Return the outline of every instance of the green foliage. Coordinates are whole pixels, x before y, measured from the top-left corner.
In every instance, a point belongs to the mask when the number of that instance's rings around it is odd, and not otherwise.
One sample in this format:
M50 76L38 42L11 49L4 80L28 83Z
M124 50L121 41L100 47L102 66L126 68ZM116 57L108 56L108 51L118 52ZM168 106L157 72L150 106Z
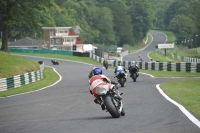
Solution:
M133 25L133 33L136 43L140 42L146 35L150 28L153 26L154 12L152 8L153 2L148 0L144 0L142 1L138 0L133 0L129 9L129 14L131 17L131 18Z
M104 44L102 43L109 44L116 44L116 43L113 27L114 23L113 25L113 18L112 13L110 9L106 7L96 7L94 6L90 8L91 18L90 16L91 21L89 21L90 26L94 29L97 29L99 32L99 37L94 39L96 40L94 41L97 41L99 43Z
M193 34L194 33L196 28L193 20L190 18L186 16L182 15L178 15L176 16L171 20L169 25L168 28L170 30L177 34L178 34L179 37L177 41L180 42L186 38L192 38Z
M116 34L116 39L118 46L122 46L124 44L133 44L133 37L132 26L130 17L126 15L126 10L123 5L118 4L114 3L108 6L112 11L113 18L114 24L114 30Z
M2 45L1 50L6 52L8 51L7 47L8 40L8 36L10 32L7 30L10 29L20 27L19 29L23 27L24 28L22 33L18 30L13 30L10 35L12 36L13 35L15 37L20 35L18 34L23 34L23 32L27 33L29 31L30 33L29 34L33 33L34 30L32 31L29 29L36 29L42 25L40 21L40 19L41 11L45 11L47 7L52 5L52 1L50 0L31 1L29 0L7 0L5 1L1 1L0 4L0 25L2 25L1 30L3 33L2 41Z

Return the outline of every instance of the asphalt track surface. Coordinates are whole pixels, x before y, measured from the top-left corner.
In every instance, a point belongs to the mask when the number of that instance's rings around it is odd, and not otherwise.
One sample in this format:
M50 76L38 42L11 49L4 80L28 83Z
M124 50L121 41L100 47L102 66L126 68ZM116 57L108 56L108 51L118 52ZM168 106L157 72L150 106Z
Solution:
M156 50L158 49L154 47L157 46L159 44L164 44L167 40L165 39L167 39L166 35L158 32L150 32L151 36L153 37L153 41L149 44L147 44L147 46L145 48L134 53L126 56L122 59L128 61L139 61L141 57L145 62L149 62L150 60L149 55L148 57L149 52L151 52ZM138 58L138 54L140 53L141 54L140 58Z
M50 59L27 57L28 59L36 61L44 61L45 65L52 66L62 77L61 81L55 85L39 91L0 99L0 133L103 133L178 133L200 133L200 128L193 123L181 112L179 108L164 98L159 92L156 87L157 84L173 81L188 80L197 80L197 78L152 78L152 77L141 73L136 82L133 82L129 76L124 88L120 87L119 86L120 92L123 92L123 102L126 115L116 119L112 118L109 113L102 111L100 106L93 102L93 97L88 90L88 73L94 66L80 63L59 60L60 65L52 65ZM105 70L104 68L103 73L113 79L114 73L112 69Z

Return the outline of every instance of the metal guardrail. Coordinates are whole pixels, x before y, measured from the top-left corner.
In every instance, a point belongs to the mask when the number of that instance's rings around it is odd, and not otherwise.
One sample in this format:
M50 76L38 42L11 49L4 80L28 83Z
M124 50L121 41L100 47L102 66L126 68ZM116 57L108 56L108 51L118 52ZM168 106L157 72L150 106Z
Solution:
M44 63L40 65L40 70L27 73L20 75L13 76L8 78L1 78L0 81L0 92L3 91L19 87L23 85L29 84L30 83L35 82L39 80L43 79L43 73L44 67Z

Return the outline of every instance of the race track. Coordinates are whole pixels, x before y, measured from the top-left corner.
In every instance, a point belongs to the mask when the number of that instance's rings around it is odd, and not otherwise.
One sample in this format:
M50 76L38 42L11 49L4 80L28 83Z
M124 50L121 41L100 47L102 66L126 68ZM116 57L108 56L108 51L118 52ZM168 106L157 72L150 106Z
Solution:
M184 80L195 80L195 78L152 78L152 77L141 73L136 82L133 82L129 76L124 88L120 87L119 86L120 92L123 92L123 102L126 115L114 120L109 114L101 110L101 107L93 102L93 96L89 93L88 86L88 75L93 66L85 64L59 60L60 65L52 65L50 59L30 57L25 57L36 62L41 60L44 61L45 65L54 67L57 72L61 75L62 80L55 85L43 90L21 95L0 99L0 133L200 133L200 128L193 123L181 112L179 108L164 98L159 92L155 86L164 82ZM103 73L113 79L114 74L114 70L110 69L107 70L103 69ZM156 40L151 43L155 44L160 40ZM156 37L157 33L153 33L155 39ZM146 48L144 53L149 53ZM158 34L159 36L163 35Z

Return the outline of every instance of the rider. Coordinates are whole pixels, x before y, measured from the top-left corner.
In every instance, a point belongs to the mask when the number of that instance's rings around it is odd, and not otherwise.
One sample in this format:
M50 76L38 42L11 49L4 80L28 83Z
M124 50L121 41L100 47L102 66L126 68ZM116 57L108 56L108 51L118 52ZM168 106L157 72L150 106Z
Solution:
M115 91L115 97L119 100L123 99L122 98L119 93L118 87L116 85L118 84L114 81L113 81L109 78L104 75L102 75L102 71L101 68L94 68L93 71L93 75L94 75L89 81L89 89L91 94L94 95L95 99L94 101L96 104L100 104L102 108L102 110L105 110L105 106L101 101L100 97L96 94L96 89L97 87L101 87L101 86L113 91L114 93ZM125 115L124 110L122 110L122 114L120 115Z
M108 62L109 61L105 60L103 61L103 65L108 64Z
M106 60L104 60L103 63L104 66L108 65L108 61Z
M90 72L88 76L89 79L94 76L93 70L97 67L93 67L93 68Z
M119 64L115 69L114 73L115 73L116 76L118 72L125 72L125 81L126 83L127 76L127 72L124 66L120 63Z
M138 78L139 74L139 68L137 64L137 62L133 61L129 67L130 78L132 75L132 70L136 68L137 69L136 73Z

